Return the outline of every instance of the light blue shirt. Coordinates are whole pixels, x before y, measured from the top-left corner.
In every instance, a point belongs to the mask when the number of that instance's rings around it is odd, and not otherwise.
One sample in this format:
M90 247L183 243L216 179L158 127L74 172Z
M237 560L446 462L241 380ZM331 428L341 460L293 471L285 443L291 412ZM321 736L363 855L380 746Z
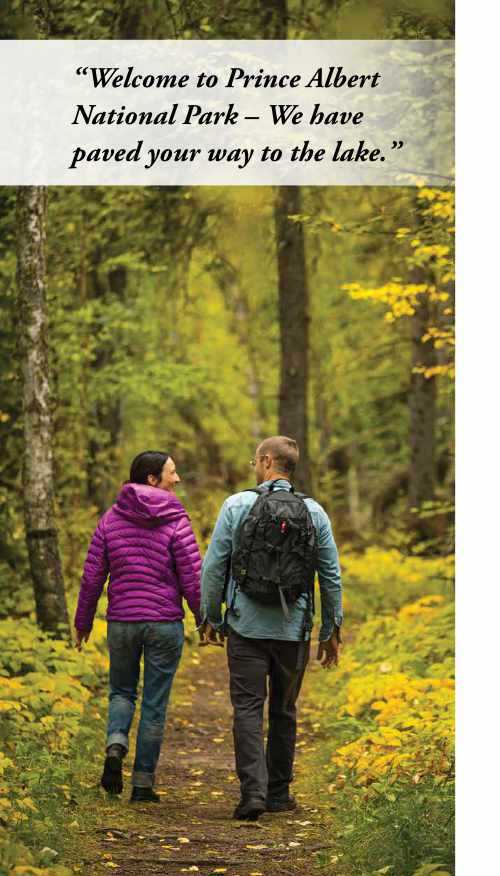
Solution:
M286 620L281 605L263 605L243 594L230 578L226 595L224 589L228 562L236 545L236 538L238 531L258 496L254 491L245 491L233 495L226 499L219 514L203 564L202 579L202 617L216 629L223 624L222 607L225 599L227 609L227 623L239 634L246 637L296 641L304 639L304 621L307 601L305 596L301 596L294 605L289 606L290 619ZM323 641L331 637L335 626L341 627L342 621L342 589L339 559L330 521L324 509L313 499L307 497L306 501L317 535L318 553L317 568L321 601L321 617L322 621L319 638ZM290 490L290 482L281 478L275 487Z

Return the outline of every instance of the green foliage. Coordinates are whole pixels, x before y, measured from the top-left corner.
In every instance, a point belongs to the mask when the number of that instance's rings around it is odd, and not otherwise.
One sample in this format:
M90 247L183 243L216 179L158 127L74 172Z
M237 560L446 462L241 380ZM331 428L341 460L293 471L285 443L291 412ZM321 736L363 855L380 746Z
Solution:
M346 590L346 611L352 621L372 618L375 623L379 622L380 616L390 614L412 600L416 600L422 592L443 595L449 598L452 594L454 575L454 555L431 557L404 554L400 549L371 546L362 552L352 552L346 549L342 555L342 564Z
M248 462L259 439L277 430L280 359L272 189L243 188L51 189L49 207L49 299L55 420L56 491L66 577L75 584L90 530L127 475L130 458L146 447L165 447L173 453L182 476L185 501L206 543L217 506L226 494L252 481ZM310 441L315 495L333 515L337 538L367 545L373 539L373 523L385 524L388 512L380 512L387 486L403 477L408 465L408 393L411 365L410 336L403 320L388 324L368 301L351 300L344 287L361 279L378 289L388 274L404 276L407 271L405 243L393 246L397 229L402 229L410 207L408 189L332 189L304 191L304 215L311 307L311 374ZM2 362L0 431L7 433L0 468L0 586L10 609L17 605L21 614L29 610L29 596L23 594L26 569L21 512L20 468L22 448L19 390L13 358L16 347L15 262L13 255L14 199L6 190L0 203L2 243L0 247L0 358ZM446 462L450 446L449 397L443 390L437 425L438 461ZM399 526L405 486L391 506L391 521ZM449 501L449 478L445 473L439 501ZM428 210L447 205L439 198L425 202ZM440 227L437 217L429 217L429 227ZM432 233L425 231L426 247Z
M453 606L443 595L422 596L383 616L371 616L359 629L354 643L348 642L335 677L321 672L316 675L313 688L314 709L308 709L322 743L321 755L324 760L322 782L329 779L328 795L344 825L339 839L340 859L346 873L392 873L405 876L453 872L452 824L454 807L453 704ZM418 577L420 594L429 592L440 570L425 558L413 558L401 578ZM367 597L366 615L372 615L372 596L367 585L359 598ZM390 554L386 561L389 581L395 557ZM449 560L440 560L444 577L449 575ZM358 559L362 570L366 559L362 557ZM384 563L382 551L376 565Z
M77 776L79 788L90 789L92 785L81 784L82 762L92 757L97 741L97 730L103 717L93 703L96 689L103 680L108 664L103 652L105 627L102 621L96 622L91 643L81 655L66 643L52 639L40 631L33 622L26 619L22 621L0 620L0 814L0 874L32 874L36 876L66 876L71 871L44 859L44 847L60 852L62 826L74 822L72 787ZM89 720L82 725L84 709Z
M49 33L52 38L65 39L269 39L283 36L294 39L446 39L452 36L454 6L450 0L338 0L334 3L330 0L290 0L286 5L287 21L283 23L280 4L234 0L231 4L222 6L214 0L124 0L107 0L97 6L90 0L61 0L41 8L35 3L12 0L2 17L2 38L34 39Z

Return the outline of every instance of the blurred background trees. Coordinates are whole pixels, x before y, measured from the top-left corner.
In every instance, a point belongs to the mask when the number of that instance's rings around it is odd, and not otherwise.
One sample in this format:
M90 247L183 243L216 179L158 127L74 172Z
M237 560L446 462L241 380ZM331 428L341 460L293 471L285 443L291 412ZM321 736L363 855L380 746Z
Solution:
M287 214L287 222L303 239L310 300L309 351L288 335L301 320L301 311L291 320L280 310L276 192L273 188L107 188L51 188L47 216L49 338L54 411L54 447L57 511L67 575L76 583L82 550L98 515L112 502L134 454L145 448L165 448L174 455L183 478L182 494L202 539L207 539L223 496L252 482L249 461L259 440L280 428L280 337L286 336L309 367L298 375L309 388L307 410L300 395L290 399L307 428L309 451L304 460L314 494L333 516L339 540L361 546L374 543L417 545L431 553L449 551L452 490L452 247L453 201L451 193L432 189L343 188L302 190L302 214ZM0 194L0 261L1 357L0 418L3 451L0 461L2 579L8 578L11 597L25 558L21 523L22 395L17 342L20 312L15 283L15 196L5 188Z

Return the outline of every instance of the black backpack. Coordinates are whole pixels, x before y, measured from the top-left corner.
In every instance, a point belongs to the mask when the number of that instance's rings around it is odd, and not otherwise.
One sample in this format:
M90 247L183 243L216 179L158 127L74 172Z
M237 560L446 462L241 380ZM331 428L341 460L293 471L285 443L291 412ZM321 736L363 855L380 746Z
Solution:
M231 558L232 576L238 588L249 597L262 604L282 606L285 616L289 618L288 605L293 605L301 595L307 595L310 602L313 595L317 553L317 535L309 510L304 500L305 496L290 489L276 488L274 481L271 485L253 489L259 495L237 534L237 543Z

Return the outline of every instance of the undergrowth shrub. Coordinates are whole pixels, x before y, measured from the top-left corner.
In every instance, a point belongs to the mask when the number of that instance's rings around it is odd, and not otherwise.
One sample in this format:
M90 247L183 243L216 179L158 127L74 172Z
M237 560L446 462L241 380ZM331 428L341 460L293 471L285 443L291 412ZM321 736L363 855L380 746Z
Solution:
M447 556L427 557L404 553L396 548L387 549L382 547L370 546L363 553L342 552L342 569L345 586L345 605L350 624L383 614L391 614L406 604L426 594L442 595L449 600L452 595L454 568L454 559L452 555Z
M72 807L72 784L79 760L73 756L76 740L81 758L87 758L96 741L96 724L103 720L94 703L94 697L107 669L105 650L105 623L101 620L96 621L90 642L80 654L67 642L56 640L40 631L34 622L25 618L0 622L0 875L67 876L71 871L51 860L56 852L61 828L60 810ZM81 722L85 708L87 721Z
M315 674L312 695L320 726L326 781L333 804L344 825L338 840L342 849L339 859L349 874L387 874L391 876L418 876L453 873L454 754L453 749L453 607L443 594L422 595L422 590L437 580L448 580L450 560L415 558L407 566L401 557L401 568L386 603L398 602L404 590L413 594L419 580L420 598L403 605L390 615L381 610L360 626L354 643L348 642L336 672ZM379 571L379 578L373 578L374 591L367 583L359 597L360 612L370 614L382 594L382 581L389 582L389 571ZM360 581L374 560L375 551L371 556L345 562L346 586L353 587L354 569ZM391 557L388 568L397 570Z

